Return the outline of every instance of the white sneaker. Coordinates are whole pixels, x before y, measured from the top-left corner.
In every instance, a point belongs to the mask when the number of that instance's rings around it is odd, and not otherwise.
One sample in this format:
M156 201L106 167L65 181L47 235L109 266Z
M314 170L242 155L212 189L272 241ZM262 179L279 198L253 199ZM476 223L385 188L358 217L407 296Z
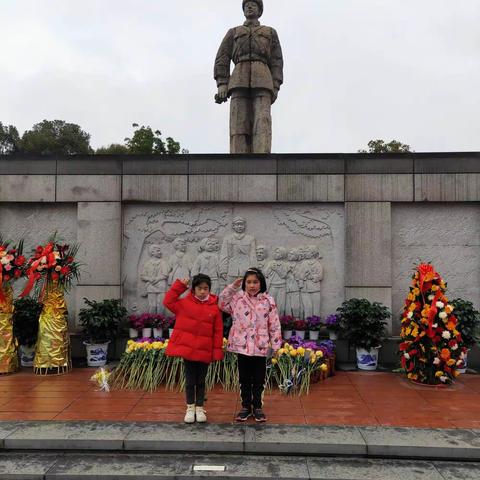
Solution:
M191 405L187 405L187 408L186 413L184 418L184 422L190 424L195 422L195 405L193 404Z
M195 409L196 421L199 423L203 423L207 422L206 412L203 407L201 407L197 406Z

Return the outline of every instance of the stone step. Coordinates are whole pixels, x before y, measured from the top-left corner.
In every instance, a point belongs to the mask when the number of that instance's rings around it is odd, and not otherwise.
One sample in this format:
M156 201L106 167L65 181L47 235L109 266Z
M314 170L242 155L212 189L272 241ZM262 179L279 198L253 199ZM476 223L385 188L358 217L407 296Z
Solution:
M312 480L423 480L478 480L480 476L480 463L386 459L318 457L303 457L228 455L211 454L207 455L173 454L83 454L73 453L59 454L3 452L0 456L0 479L5 480L59 480L63 479L102 480L156 480L202 478L249 480L253 479Z
M192 425L165 423L87 422L50 422L0 422L0 450L21 451L28 450L73 452L78 451L113 452L164 452L217 453L318 456L346 456L421 459L463 460L480 461L480 430L442 429L421 429L386 427L363 427L276 425L234 425L196 424Z

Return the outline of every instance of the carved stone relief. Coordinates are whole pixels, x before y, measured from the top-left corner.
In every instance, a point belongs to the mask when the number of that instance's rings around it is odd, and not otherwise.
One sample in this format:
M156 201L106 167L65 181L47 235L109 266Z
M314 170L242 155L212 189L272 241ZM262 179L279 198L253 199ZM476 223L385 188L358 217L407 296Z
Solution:
M257 266L265 273L269 293L276 299L280 312L303 318L313 315L323 315L333 312L344 299L344 239L343 206L297 205L293 207L278 205L200 205L143 206L137 205L126 206L124 212L124 298L130 311L148 311L163 312L162 302L165 290L175 279L189 277L199 273L208 274L212 280L212 291L217 294L229 283L242 276L249 267Z

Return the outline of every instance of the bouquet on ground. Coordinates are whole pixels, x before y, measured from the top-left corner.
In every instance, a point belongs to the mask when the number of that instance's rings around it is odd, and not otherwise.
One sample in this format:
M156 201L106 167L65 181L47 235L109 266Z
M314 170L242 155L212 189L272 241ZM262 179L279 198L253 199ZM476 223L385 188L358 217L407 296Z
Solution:
M155 341L149 338L140 338L135 341L131 340L128 341L126 350L122 356L119 364L112 375L111 384L113 388L120 389L145 390L151 392L155 390L164 382L169 386L176 383L177 375L172 375L171 368L167 368L175 359L165 356L165 350L168 344L168 339L164 342L160 341Z
M45 245L40 245L36 247L32 257L28 260L27 269L28 282L20 296L25 297L30 293L34 286L38 289L38 297L41 299L47 290L52 287L59 287L63 292L67 292L71 289L74 280L78 281L80 274L80 263L74 259L78 253L79 245L58 244L53 238Z
M418 266L413 276L409 293L405 302L401 320L401 343L399 348L401 355L401 365L409 379L430 385L441 384L450 384L459 373L457 369L462 366L466 351L459 328L458 321L454 314L454 308L445 295L446 284L430 263L425 263Z
M309 393L312 376L319 371L328 371L325 355L321 349L314 349L312 345L306 347L294 338L294 342L299 346L296 347L292 344L287 342L275 353L271 360L271 376L278 386L281 392L287 394L296 394L300 395Z

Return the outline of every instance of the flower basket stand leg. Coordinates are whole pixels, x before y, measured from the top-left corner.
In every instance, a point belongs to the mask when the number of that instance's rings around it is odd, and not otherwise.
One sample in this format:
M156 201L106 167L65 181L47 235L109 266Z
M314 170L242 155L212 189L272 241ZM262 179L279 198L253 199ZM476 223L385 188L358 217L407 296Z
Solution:
M70 372L72 368L70 342L68 330L68 314L63 291L61 288L55 287L47 291L43 308L39 320L39 329L34 362L34 373L37 375L61 375Z
M18 347L17 342L13 335L13 314L14 310L13 299L13 292L11 286L7 285L0 298L0 375L13 373L18 370L18 358L17 351Z

